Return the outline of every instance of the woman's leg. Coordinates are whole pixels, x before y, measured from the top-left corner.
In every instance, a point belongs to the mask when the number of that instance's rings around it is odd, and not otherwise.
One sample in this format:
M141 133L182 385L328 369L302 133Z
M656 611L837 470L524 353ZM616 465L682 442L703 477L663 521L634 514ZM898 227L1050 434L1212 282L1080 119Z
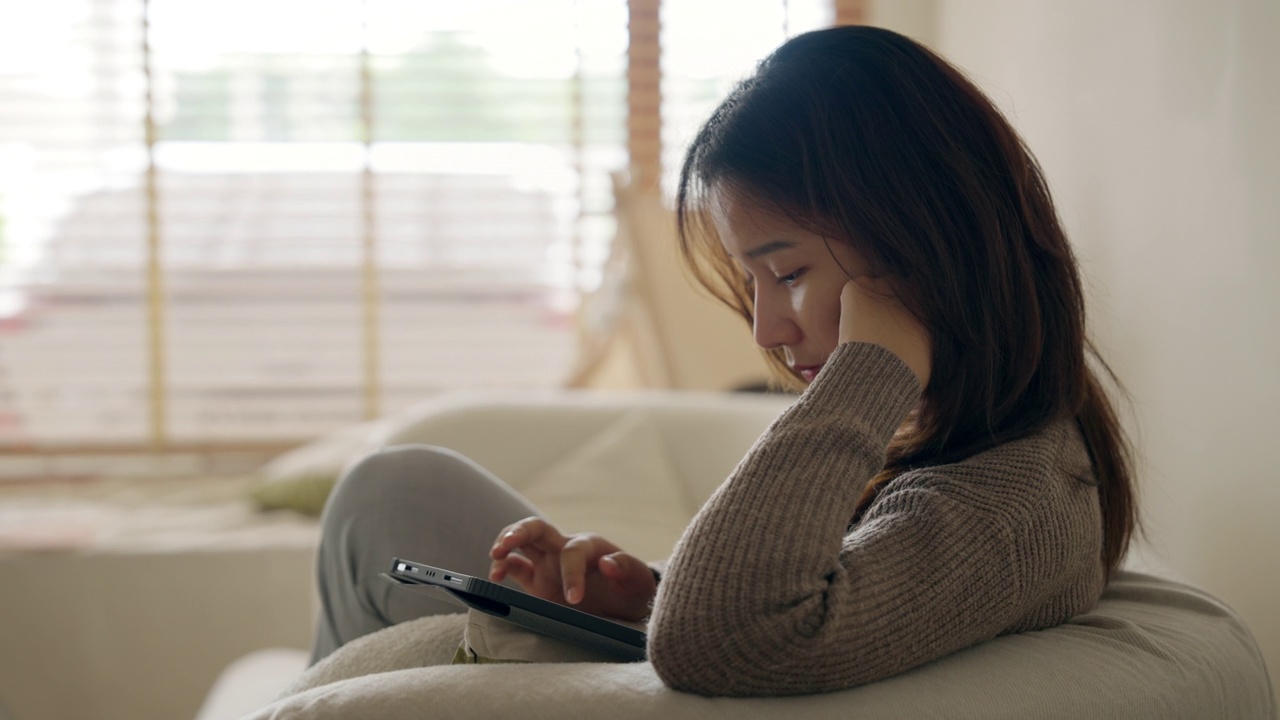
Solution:
M487 552L503 526L538 513L535 507L495 476L458 453L422 444L392 447L369 456L354 466L337 485L324 510L317 564L317 575L321 605L311 657L313 664L349 641L397 623L428 615L463 612L459 606L422 591L401 587L379 576L389 570L393 555L486 578L489 565Z

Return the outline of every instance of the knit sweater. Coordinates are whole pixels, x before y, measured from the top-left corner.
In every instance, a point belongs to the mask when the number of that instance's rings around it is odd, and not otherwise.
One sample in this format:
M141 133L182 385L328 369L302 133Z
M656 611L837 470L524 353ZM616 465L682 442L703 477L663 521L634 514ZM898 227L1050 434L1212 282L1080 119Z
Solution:
M785 695L832 691L885 678L998 635L1051 627L1093 607L1101 593L1104 581L1100 508L1089 457L1074 421L1060 421L1031 436L995 447L957 463L912 469L886 484L855 527L848 527L866 484L883 468L890 439L920 397L918 380L900 359L877 345L850 343L839 346L802 396L769 427L695 517L674 549L659 587L648 629L648 655L658 675L672 688L707 695Z

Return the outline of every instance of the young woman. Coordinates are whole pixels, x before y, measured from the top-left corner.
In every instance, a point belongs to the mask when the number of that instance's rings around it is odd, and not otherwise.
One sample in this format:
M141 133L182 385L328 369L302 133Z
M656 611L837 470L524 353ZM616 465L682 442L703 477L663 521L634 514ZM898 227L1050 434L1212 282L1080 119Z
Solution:
M690 524L665 567L651 567L595 534L565 536L502 483L459 456L427 448L391 449L366 460L345 478L326 513L319 571L325 610L317 635L316 658L355 636L419 615L452 610L376 581L391 554L420 554L448 567L477 569L541 596L604 616L648 621L648 656L659 676L673 688L708 695L777 695L830 691L877 680L1002 634L1048 628L1091 608L1125 552L1136 517L1128 449L1106 391L1089 362L1081 281L1038 165L1005 119L971 82L935 54L899 34L867 27L844 27L804 34L784 44L730 94L694 139L682 169L677 204L682 249L699 279L752 323L756 341L803 394L765 433ZM485 508L462 518L451 508Z

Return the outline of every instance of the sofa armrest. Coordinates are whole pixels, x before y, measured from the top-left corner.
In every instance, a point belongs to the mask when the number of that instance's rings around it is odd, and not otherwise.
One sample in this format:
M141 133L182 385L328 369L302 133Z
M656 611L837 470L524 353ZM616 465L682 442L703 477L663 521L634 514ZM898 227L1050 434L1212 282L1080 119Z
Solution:
M1135 720L1276 719L1276 702L1260 651L1248 627L1231 608L1198 588L1152 576L1122 571L1114 575L1095 609L1049 630L1002 636L875 683L831 693L774 698L707 698L666 689L649 663L491 664L410 668L349 679L312 689L261 708L244 720L375 720L524 718L532 720L607 715L613 720L731 718L738 720L857 717L861 720L938 717L968 720L1127 718Z
M225 668L214 683L196 715L196 720L235 720L271 702L299 675L307 668L309 654L303 650L288 648L268 648L251 653L236 660Z

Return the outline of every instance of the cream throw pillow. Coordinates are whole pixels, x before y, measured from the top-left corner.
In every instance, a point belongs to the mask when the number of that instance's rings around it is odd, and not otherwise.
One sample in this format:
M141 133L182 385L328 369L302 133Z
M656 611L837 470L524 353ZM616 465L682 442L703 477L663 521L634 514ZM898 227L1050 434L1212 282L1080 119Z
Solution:
M336 482L350 465L382 447L386 437L394 426L395 417L391 417L342 428L317 440L284 453L272 459L257 471L259 480L250 491L250 498L263 510L291 510L308 515L319 516Z

